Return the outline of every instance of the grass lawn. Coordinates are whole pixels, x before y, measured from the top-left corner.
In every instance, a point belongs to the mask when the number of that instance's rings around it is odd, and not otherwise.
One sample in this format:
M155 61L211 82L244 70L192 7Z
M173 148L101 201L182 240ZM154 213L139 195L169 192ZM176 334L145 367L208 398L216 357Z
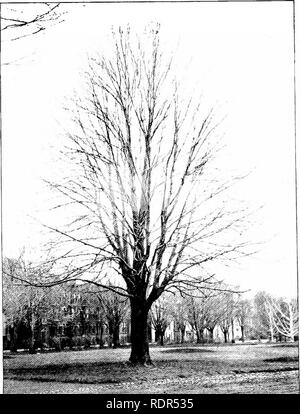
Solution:
M69 351L58 353L42 353L33 355L25 354L5 354L4 359L4 393L163 393L299 393L298 374L298 344L240 344L200 346L186 344L182 346L151 347L151 356L155 365L151 367L134 367L127 364L130 352L129 348L111 349L97 349L82 351Z

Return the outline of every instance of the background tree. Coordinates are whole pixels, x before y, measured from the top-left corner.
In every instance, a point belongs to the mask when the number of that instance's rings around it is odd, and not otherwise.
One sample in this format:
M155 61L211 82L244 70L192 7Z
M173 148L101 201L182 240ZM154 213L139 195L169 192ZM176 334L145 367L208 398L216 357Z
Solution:
M109 334L108 345L117 348L120 344L120 327L122 323L128 316L128 300L114 292L101 289L100 290L89 284L81 284L69 283L66 291L67 295L65 302L66 306L66 311L67 335L71 344L73 338L77 336L84 338L84 347L90 347L90 341L91 325L96 326L96 337L101 349L104 344L104 327L106 326Z
M157 301L153 303L150 312L151 322L155 330L155 340L159 342L161 346L164 345L164 338L165 332L170 322L171 314L170 298L160 297Z
M228 291L220 293L218 299L218 303L216 313L217 317L219 313L219 325L223 333L224 337L224 342L227 343L230 329L233 325L233 321L236 316L236 304L235 300L234 293ZM232 340L234 340L234 331L232 334Z
M90 284L84 284L81 290L82 294L85 298L86 303L89 309L93 310L93 314L96 321L95 326L96 324L96 339L100 349L104 347L104 334L105 326L107 326L106 309L108 309L103 306L103 302L106 292L99 290L97 287ZM112 339L110 342L112 343Z
M188 320L187 300L188 299L181 296L177 295L176 294L170 304L171 308L170 312L174 320L174 330L179 330L180 334L180 342L184 344L186 328Z
M43 320L51 321L57 318L59 312L61 312L63 300L63 293L58 285L54 288L36 287L23 282L17 279L34 280L39 280L42 273L47 271L46 267L38 269L25 261L22 255L17 259L4 258L3 263L3 311L6 317L6 323L10 326L11 348L14 351L19 343L18 338L18 329L27 327L27 332L23 332L23 337L28 339L28 346L31 353L35 352L38 345L42 347L43 343L41 336L41 325Z
M14 275L19 269L19 261L15 259L3 258L3 280L2 284L3 288L3 312L5 316L7 325L9 330L10 340L10 350L17 350L17 327L21 322L25 315L24 290L24 285L23 283L12 278L11 275Z
M209 340L210 342L214 342L214 331L216 326L221 323L222 317L222 309L220 305L220 300L219 295L215 295L211 297L210 297L206 304L206 307L205 326L209 333Z
M96 56L90 59L86 77L85 93L77 97L71 110L72 122L67 131L68 143L63 152L70 176L60 183L49 183L50 187L58 191L66 201L59 205L71 219L64 227L47 226L60 238L55 265L57 277L52 283L58 283L59 275L63 281L81 279L101 287L110 285L109 289L129 298L131 310L131 363L151 363L148 342L148 315L152 305L164 291L177 290L188 292L197 288L212 287L215 280L210 265L217 260L234 260L249 252L249 245L241 236L242 225L249 214L236 203L229 208L227 191L234 181L218 170L216 156L220 147L217 126L212 109L205 110L201 101L183 97L180 101L179 85L171 75L171 59L165 59L160 45L159 26L154 26L140 38L132 34L129 28L114 33L111 51L104 56Z
M266 307L267 311L269 314L276 333L285 337L290 341L294 342L295 338L299 333L299 327L298 323L299 317L298 311L297 300L281 298L277 299L271 298L267 300Z
M196 339L197 343L204 343L204 333L209 316L209 309L211 305L211 297L213 294L213 292L207 291L201 297L193 296L186 298L187 315L189 323L196 334Z
M128 299L121 296L115 292L109 291L103 291L97 294L101 308L103 309L105 320L106 325L107 325L110 338L109 345L115 348L120 347L120 328L121 324L125 321L128 315Z
M261 291L256 294L253 300L253 305L252 328L252 335L260 340L264 338L269 338L272 342L274 338L275 329L270 310L267 305L268 302L271 296L266 293Z
M247 299L243 299L239 297L236 303L236 306L235 317L238 322L241 329L241 339L243 343L245 340L245 336L246 330L249 326L251 317L252 317L252 309L251 302Z

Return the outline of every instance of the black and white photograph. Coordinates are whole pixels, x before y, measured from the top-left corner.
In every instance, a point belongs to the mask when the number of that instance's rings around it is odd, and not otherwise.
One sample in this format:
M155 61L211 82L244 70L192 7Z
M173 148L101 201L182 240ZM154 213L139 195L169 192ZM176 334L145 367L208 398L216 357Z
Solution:
M193 408L193 394L299 394L299 327L297 249L297 192L295 36L295 5L293 1L108 1L80 2L1 2L1 104L2 186L1 190L2 332L2 394L112 394L105 408L127 408L138 412L141 401L130 399L130 394L151 395L151 408L187 408ZM118 399L118 395L127 394L126 405ZM154 396L177 395L166 400Z

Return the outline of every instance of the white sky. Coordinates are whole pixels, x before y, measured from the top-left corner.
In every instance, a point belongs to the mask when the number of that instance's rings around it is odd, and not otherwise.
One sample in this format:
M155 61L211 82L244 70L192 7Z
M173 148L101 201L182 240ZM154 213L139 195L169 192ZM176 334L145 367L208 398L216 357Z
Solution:
M61 117L61 109L65 102L65 96L70 96L79 84L87 53L108 47L106 37L112 25L131 23L133 27L142 28L153 20L162 23L162 34L166 47L177 47L178 65L176 69L180 77L184 76L187 86L204 95L208 101L216 104L221 114L228 115L223 125L228 151L222 161L222 168L245 172L254 168L254 173L237 189L237 195L254 205L265 206L252 230L253 240L267 240L260 253L236 267L225 269L224 277L246 289L265 290L278 295L296 295L296 250L293 97L293 11L291 2L231 3L219 3L162 4L88 4L84 7L73 5L65 23L53 27L40 36L2 44L2 62L25 58L2 68L3 164L3 255L16 256L24 246L36 248L41 241L38 228L29 217L38 215L45 206L46 193L40 179L56 174L55 152L63 139L58 121Z

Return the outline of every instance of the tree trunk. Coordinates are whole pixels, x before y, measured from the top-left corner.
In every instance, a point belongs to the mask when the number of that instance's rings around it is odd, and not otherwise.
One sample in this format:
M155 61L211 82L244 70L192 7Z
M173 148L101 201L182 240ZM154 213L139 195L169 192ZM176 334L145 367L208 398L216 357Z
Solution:
M196 332L197 343L203 343L204 341L204 330L202 329L197 329Z
M86 324L84 312L81 309L80 314L80 335L82 336L86 334Z
M157 342L159 344L163 346L164 344L164 330L163 330L160 328L156 328L155 333L155 342Z
M293 316L293 312L292 307L290 302L288 306L289 310L289 340L290 342L294 342L294 325Z
M273 342L274 342L274 332L272 324L270 327L270 341Z
M151 364L151 361L149 351L148 326L148 311L142 301L138 301L135 299L131 299L130 303L131 305L131 353L129 361L134 364Z
M234 343L235 343L235 339L234 328L234 322L232 318L231 325L232 334L232 338L231 342Z
M103 348L104 344L104 338L103 340L104 330L104 326L102 321L100 321L97 325L97 334L99 342L99 347L100 349Z
M183 328L181 328L180 332L181 330L181 343L183 344L185 341L185 327Z
M158 342L160 337L160 333L158 329L156 327L155 332L155 342Z
M163 346L164 344L164 333L162 330L160 333L160 345Z
M120 339L119 335L120 329L120 325L116 324L113 331L113 348L118 348L120 345Z
M241 338L242 342L245 342L245 337L244 332L245 330L243 325L241 325L241 334L242 334Z
M228 341L228 330L224 330L223 332L224 336L224 343L227 343Z
M109 330L108 339L107 343L109 348L112 348L113 346L113 332Z
M213 343L214 342L213 331L214 333L214 328L210 328L208 329L209 333L209 342Z
M16 324L15 324L9 328L10 340L10 350L14 352L16 352L18 348L17 343L17 333Z
M35 319L34 314L35 313L31 312L30 319L30 331L31 331L29 347L29 353L33 354L34 353L36 352L35 345L35 339L34 335L35 331Z

